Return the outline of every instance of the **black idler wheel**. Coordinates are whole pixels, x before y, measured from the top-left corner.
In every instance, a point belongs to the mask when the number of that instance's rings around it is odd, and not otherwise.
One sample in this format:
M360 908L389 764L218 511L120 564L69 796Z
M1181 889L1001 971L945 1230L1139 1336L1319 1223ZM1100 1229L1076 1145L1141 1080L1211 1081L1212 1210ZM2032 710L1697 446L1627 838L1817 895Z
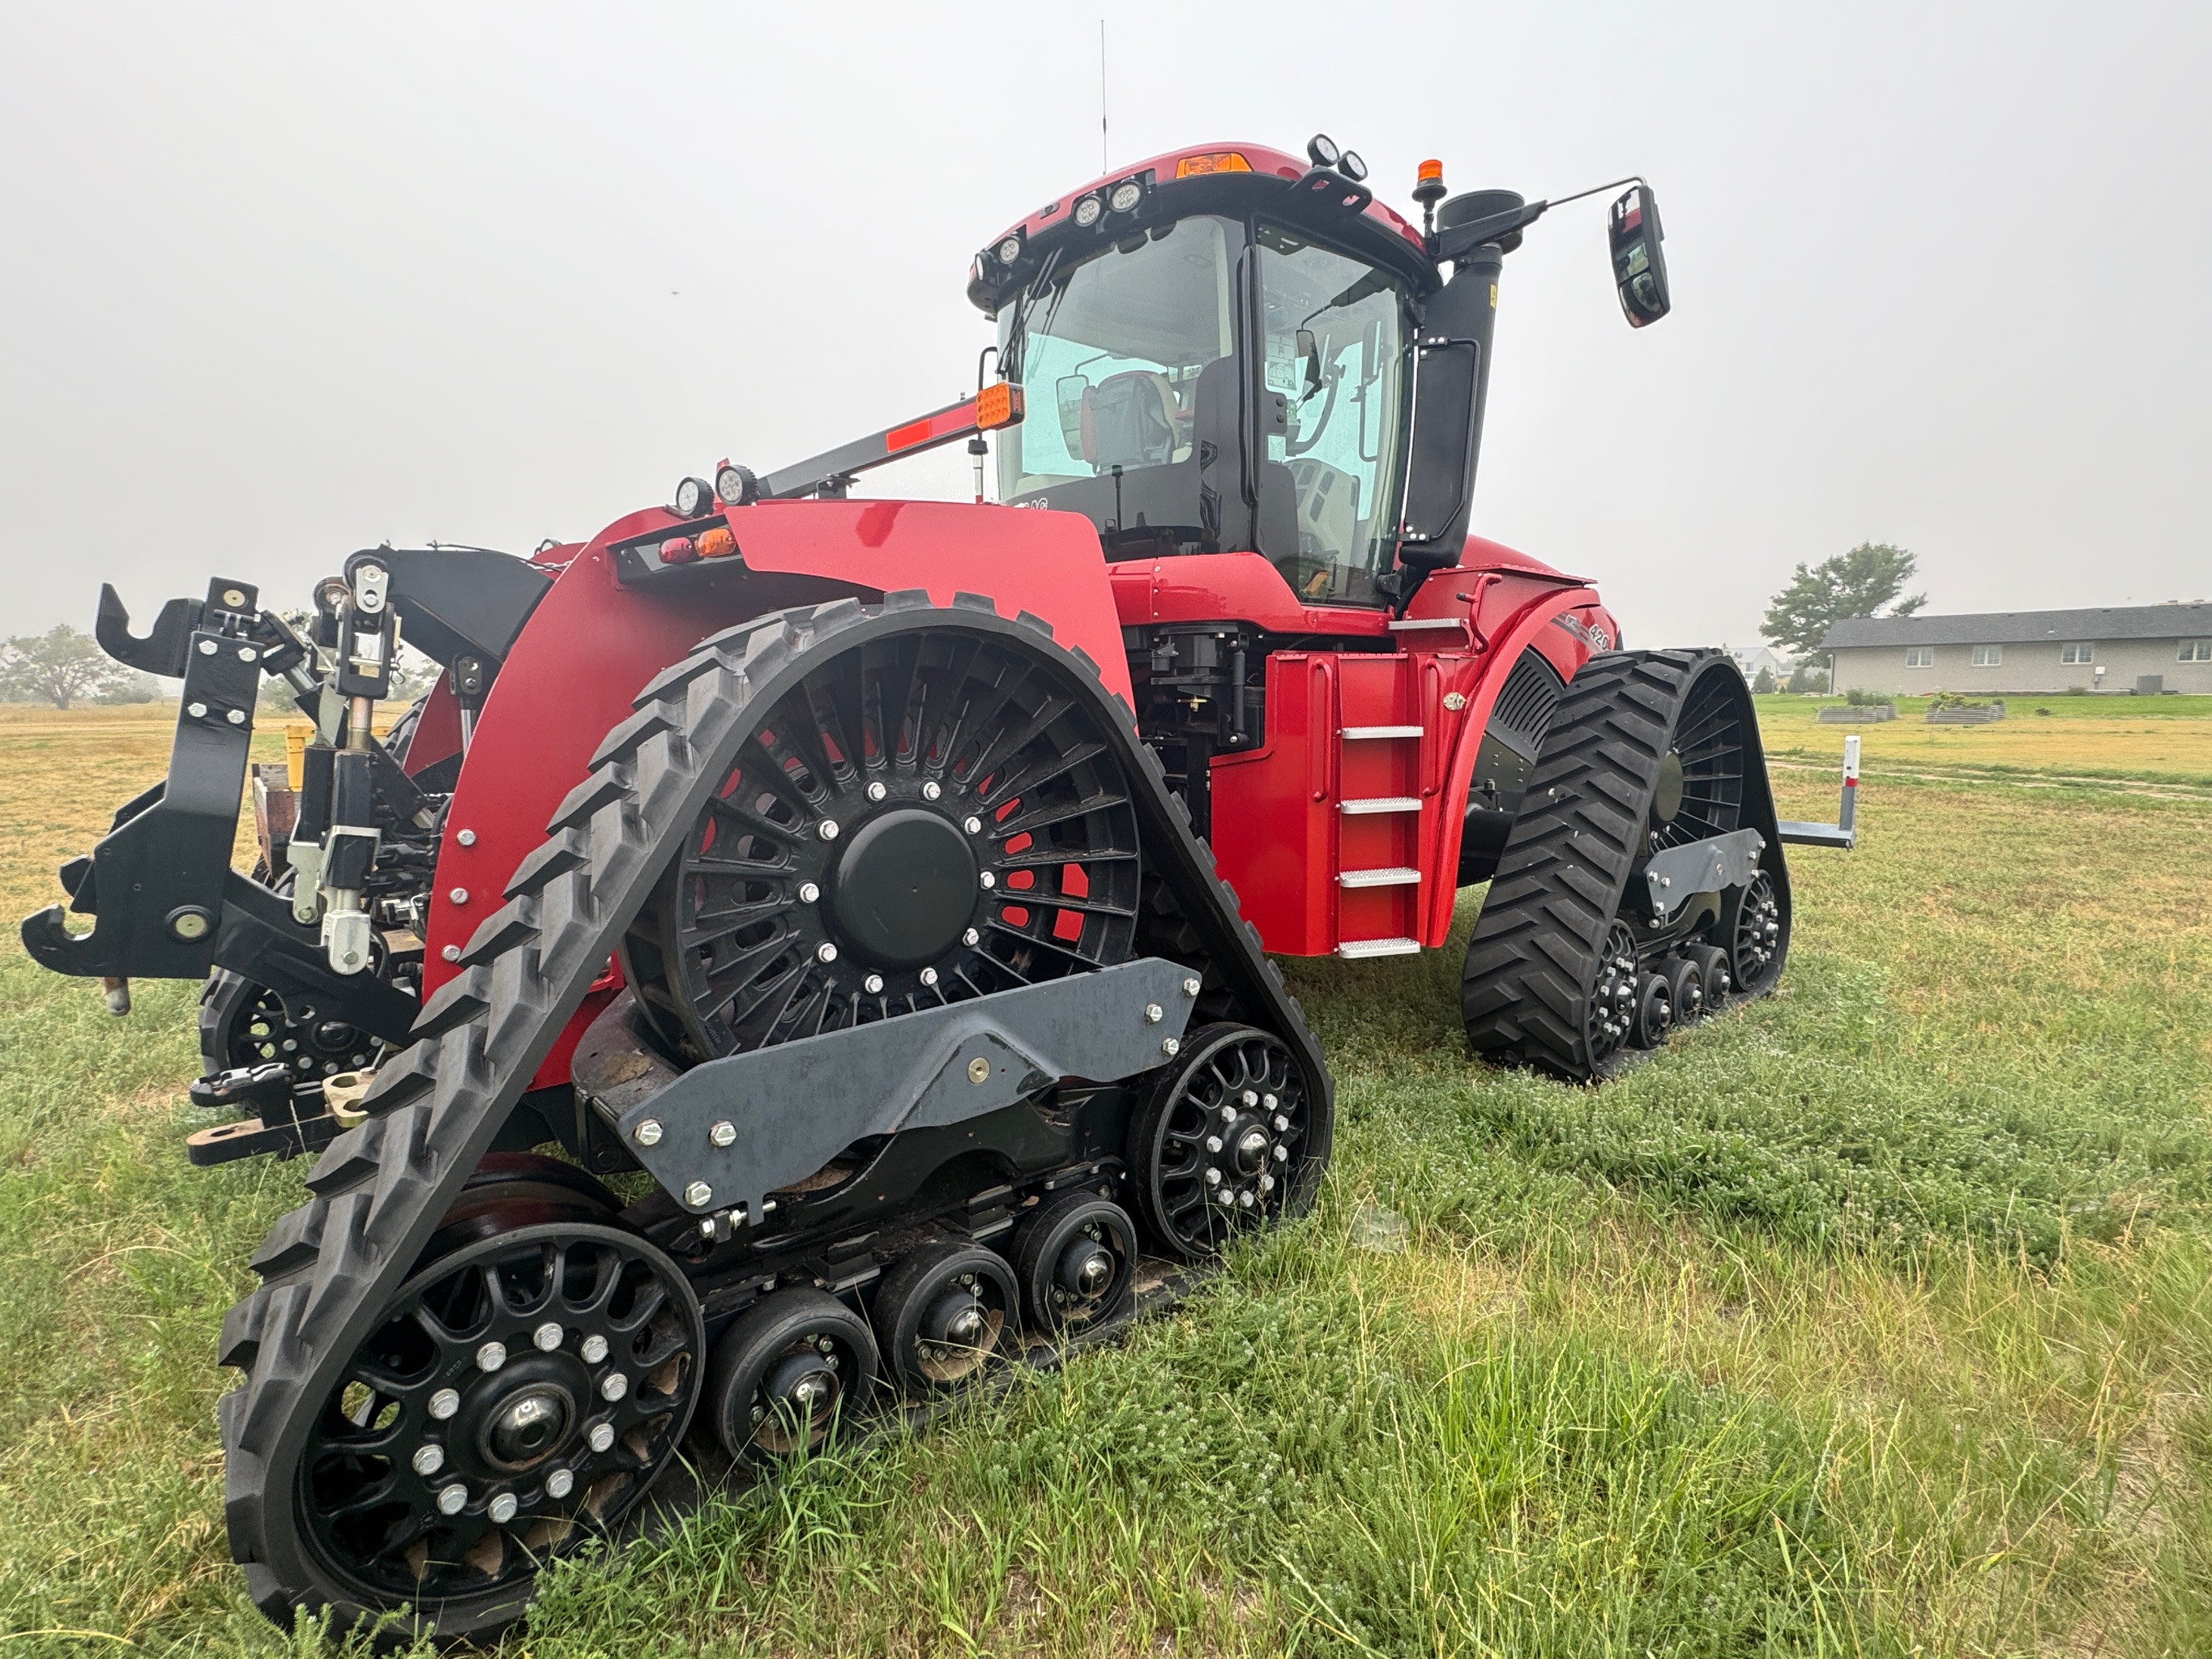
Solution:
M1255 1222L1279 1217L1308 1195L1304 1153L1309 1136L1310 1091L1286 1043L1271 1035L1240 1024L1208 1025L1188 1036L1132 1121L1127 1155L1139 1212L1153 1237L1180 1259L1197 1261L1218 1253L1233 1232Z
M312 1427L295 1499L301 1530L339 1593L417 1607L497 1595L613 1526L675 1453L697 1396L705 1344L698 1304L677 1266L648 1242L613 1227L563 1223L497 1233L434 1261L408 1280L353 1358Z
M1021 1301L1013 1272L999 1255L978 1244L940 1239L918 1247L894 1265L876 1290L872 1310L878 1344L889 1376L915 1396L948 1392L968 1383L1014 1350Z
M830 1293L811 1286L778 1290L753 1305L722 1337L715 1347L708 1389L710 1420L726 1451L752 1464L766 1464L819 1450L866 1409L872 1398L880 1361L877 1344L866 1322Z
M1707 945L1691 945L1682 948L1680 955L1698 966L1702 980L1705 1011L1709 1013L1723 1006L1735 988L1728 952L1717 946Z
M1656 972L1647 971L1639 975L1637 981L1632 1042L1638 1048L1655 1048L1663 1044L1675 1016L1666 976Z
M1673 1024L1686 1025L1701 1019L1708 1011L1703 973L1698 963L1685 953L1669 959L1661 969L1671 1008Z
M1126 1314L1132 1304L1138 1251L1135 1224L1126 1211L1104 1197L1079 1191L1048 1199L1023 1223L1015 1237L1012 1260L1031 1325L1041 1331L1068 1337L1096 1328Z
M1093 712L1067 697L1030 651L947 629L911 631L831 656L775 702L753 712L738 756L625 939L623 958L641 1011L665 1047L692 1060L710 1059L1120 963L1132 957L1142 880L1133 791Z

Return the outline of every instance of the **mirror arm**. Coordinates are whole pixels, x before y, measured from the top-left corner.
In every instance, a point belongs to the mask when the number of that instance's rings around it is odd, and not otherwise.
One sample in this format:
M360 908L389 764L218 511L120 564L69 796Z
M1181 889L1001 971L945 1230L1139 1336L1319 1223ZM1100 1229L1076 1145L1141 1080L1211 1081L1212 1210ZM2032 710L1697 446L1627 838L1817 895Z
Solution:
M1540 200L1464 225L1451 227L1433 234L1432 257L1439 262L1464 260L1485 243L1496 242L1525 228L1542 216L1552 204Z

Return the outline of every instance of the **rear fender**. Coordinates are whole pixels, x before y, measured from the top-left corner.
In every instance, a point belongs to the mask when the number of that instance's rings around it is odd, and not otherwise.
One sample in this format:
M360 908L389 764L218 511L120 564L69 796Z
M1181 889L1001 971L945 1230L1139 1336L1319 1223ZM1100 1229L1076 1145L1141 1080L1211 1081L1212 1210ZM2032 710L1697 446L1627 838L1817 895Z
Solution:
M875 603L886 590L922 587L940 605L961 591L990 595L1004 616L1027 611L1052 624L1060 644L1091 657L1109 690L1128 702L1127 670L1099 544L1087 522L1067 515L939 502L771 501L726 512L739 554L725 563L685 566L683 582L623 584L611 546L678 522L657 507L618 520L568 561L515 639L477 722L448 811L426 930L425 999L458 971L453 962L479 925L495 913L517 866L545 841L547 823L568 793L584 779L603 737L629 715L642 687L709 635L767 611L848 597ZM611 979L586 1000L532 1086L565 1083L574 1040L619 988Z

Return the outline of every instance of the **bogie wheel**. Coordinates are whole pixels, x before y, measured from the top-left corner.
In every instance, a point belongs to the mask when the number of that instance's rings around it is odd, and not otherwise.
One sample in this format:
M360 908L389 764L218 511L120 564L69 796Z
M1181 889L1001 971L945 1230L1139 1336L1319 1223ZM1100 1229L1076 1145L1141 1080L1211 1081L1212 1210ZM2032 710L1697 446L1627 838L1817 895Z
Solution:
M1762 869L1745 887L1733 890L1723 909L1723 922L1736 988L1753 994L1768 990L1779 977L1789 940L1786 926L1771 877Z
M1638 974L1637 951L1632 933L1626 921L1615 921L1609 930L1601 952L1599 969L1584 1012L1584 1040L1590 1067L1594 1073L1610 1062L1628 1040L1635 1021Z
M1014 1265L1031 1324L1040 1331L1070 1336L1105 1324L1126 1313L1133 1300L1137 1252L1135 1225L1126 1211L1105 1198L1073 1192L1047 1200L1023 1223L1015 1240Z
M1656 972L1647 971L1638 975L1632 1041L1638 1048L1655 1048L1662 1045L1674 1022L1674 1012L1666 977Z
M1686 959L1696 964L1701 975L1705 1011L1709 1012L1723 1006L1735 987L1728 952L1716 946L1706 945L1684 946L1680 954Z
M1217 1254L1238 1227L1291 1212L1310 1198L1306 1152L1311 1135L1311 1091L1289 1048L1279 1038L1249 1027L1225 1024L1206 1026L1188 1037L1130 1124L1127 1160L1139 1214L1158 1241L1182 1260L1198 1261Z
M1669 959L1662 969L1675 1025L1686 1025L1702 1018L1707 1011L1704 975L1698 963L1685 953Z
M974 1243L940 1239L918 1247L895 1265L877 1289L872 1310L878 1340L888 1375L915 1396L950 1391L969 1382L1013 1348L1021 1304L1013 1272L996 1252Z
M695 1059L710 1059L1116 964L1132 957L1142 874L1132 785L1093 715L1064 692L1051 670L1020 645L947 629L912 630L830 655L781 697L753 713L736 757L626 939L623 959L641 1008L666 1045Z
M866 1322L826 1291L812 1287L794 1287L771 1293L743 1315L716 1344L709 1386L709 1407L717 1437L731 1455L763 1465L817 1450L866 1409L880 1364L878 1346Z
M612 1227L562 1223L498 1233L436 1260L406 1280L310 1426L291 1490L306 1565L330 1602L382 1607L408 1602L446 1634L495 1625L513 1616L541 1566L612 1528L675 1453L697 1397L705 1343L698 1303L677 1266L646 1240Z

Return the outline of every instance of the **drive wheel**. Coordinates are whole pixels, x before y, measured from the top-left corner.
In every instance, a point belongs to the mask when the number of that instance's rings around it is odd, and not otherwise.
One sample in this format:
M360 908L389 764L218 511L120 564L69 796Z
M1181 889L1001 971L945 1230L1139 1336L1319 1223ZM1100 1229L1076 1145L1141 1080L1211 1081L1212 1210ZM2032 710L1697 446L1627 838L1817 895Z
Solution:
M1014 1266L1032 1325L1040 1331L1061 1335L1078 1334L1122 1316L1132 1304L1137 1255L1135 1226L1126 1211L1103 1197L1075 1192L1048 1200L1023 1224L1015 1241Z
M918 629L832 652L780 699L753 712L736 757L624 940L624 963L641 1008L665 1044L693 1060L710 1059L1116 964L1132 957L1142 872L1132 787L1096 720L1056 683L1053 668L1022 643L945 629Z
M1238 1227L1284 1213L1305 1187L1304 1152L1310 1132L1310 1090L1286 1044L1272 1035L1242 1025L1217 1024L1192 1033L1132 1121L1127 1155L1139 1212L1154 1237L1182 1260L1199 1261L1217 1254Z
M951 1391L969 1382L1014 1349L1020 1300L1013 1273L998 1254L980 1245L941 1239L919 1247L896 1263L877 1290L872 1312L878 1343L889 1375L915 1397Z
M865 1410L872 1398L879 1363L878 1346L866 1322L830 1293L811 1286L776 1291L754 1305L724 1334L715 1349L709 1393L714 1426L725 1449L733 1456L761 1465L819 1450Z
M334 1601L386 1607L406 1601L441 1625L467 1621L475 1606L502 1607L526 1595L538 1569L614 1526L674 1454L696 1400L704 1344L698 1304L676 1265L647 1241L611 1227L562 1223L498 1233L433 1261L404 1285L308 1429L291 1491L303 1542Z

